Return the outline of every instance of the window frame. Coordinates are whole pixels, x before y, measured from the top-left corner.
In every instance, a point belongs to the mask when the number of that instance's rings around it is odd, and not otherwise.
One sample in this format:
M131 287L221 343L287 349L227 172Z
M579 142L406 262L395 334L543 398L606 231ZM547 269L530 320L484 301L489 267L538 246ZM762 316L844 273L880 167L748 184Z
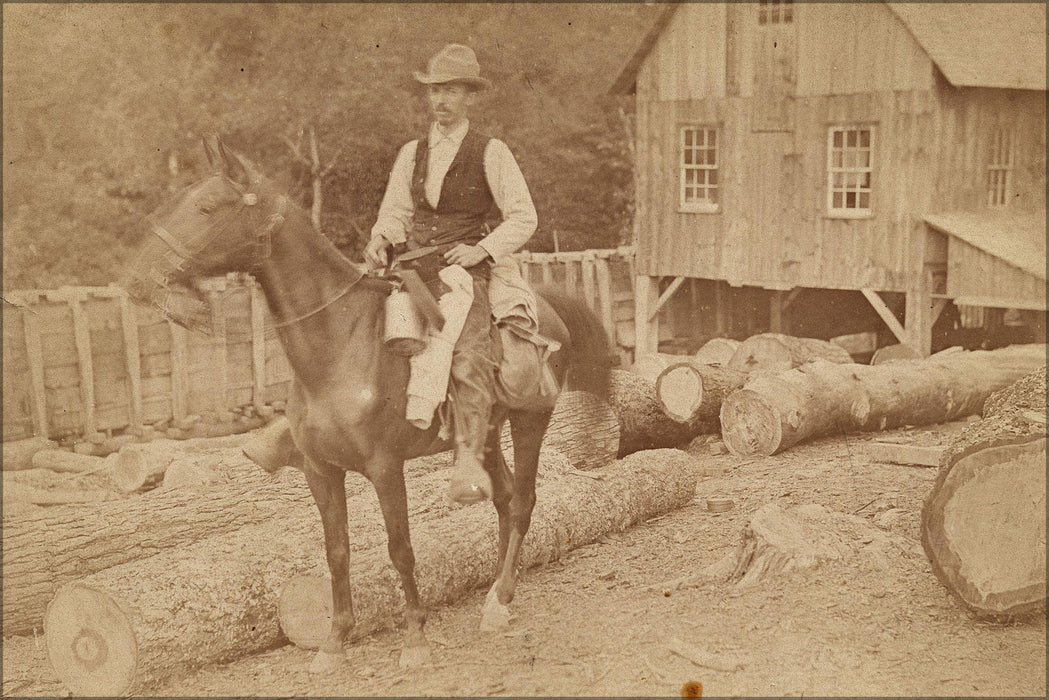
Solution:
M826 180L825 214L828 218L843 219L858 219L873 218L874 209L876 170L875 165L876 143L876 125L872 123L828 124L827 131ZM840 148L844 157L845 152L850 148L847 144L847 135L851 131L857 132L857 141L860 132L867 131L869 135L867 147L856 146L851 148L864 149L869 153L868 166L834 166L835 148ZM866 189L857 188L850 191L848 186L836 187L834 183L834 175L839 174L847 174L868 173L869 183ZM867 207L834 207L834 193L839 192L846 196L851 191L868 194ZM843 133L843 147L835 147L834 142L834 133Z
M717 213L721 211L722 184L721 169L722 165L721 150L721 124L703 123L680 123L677 130L678 196L678 212L683 213ZM696 149L695 134L703 133L703 150L711 150L706 145L709 132L714 133L714 142L713 151L714 163L686 163L686 148ZM686 201L687 187L716 191L716 198L713 202L708 198L696 201ZM695 182L688 184L686 174L689 170L706 173L715 172L717 181L710 185L709 174L705 176L702 184ZM685 135L690 129L693 133L693 146L686 146Z
M757 23L759 27L780 26L794 23L795 11L796 9L792 0L760 0L757 4Z
M1013 170L1015 166L1015 133L1012 128L1005 126L998 126L992 131L990 146L991 151L986 169L985 186L985 203L988 208L998 209L1008 207L1012 196L1013 176Z

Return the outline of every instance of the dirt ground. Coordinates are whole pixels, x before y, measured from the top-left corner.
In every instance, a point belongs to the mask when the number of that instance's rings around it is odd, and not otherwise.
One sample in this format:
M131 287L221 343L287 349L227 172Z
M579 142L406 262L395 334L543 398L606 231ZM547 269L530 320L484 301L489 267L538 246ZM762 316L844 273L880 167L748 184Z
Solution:
M697 496L688 506L570 552L560 561L524 572L512 607L511 631L485 634L478 630L484 590L432 612L427 627L432 646L432 665L412 672L398 669L401 632L393 627L347 648L347 662L330 675L311 676L307 669L312 653L289 645L170 681L156 692L163 696L406 696L449 695L678 696L686 682L699 682L706 696L1046 696L1046 617L1021 623L999 624L977 621L955 602L933 575L919 543L919 510L938 470L873 462L867 448L872 440L893 439L917 445L945 444L964 422L868 435L824 439L763 460L711 455L708 445L696 445ZM734 552L751 514L769 502L784 507L811 503L869 519L872 525L900 536L906 546L880 566L854 558L776 577L746 589L694 575ZM66 695L51 672L41 639L18 637L3 640L3 696ZM718 515L707 511L706 500L713 495L734 499L735 509ZM702 667L671 651L683 643L701 651Z

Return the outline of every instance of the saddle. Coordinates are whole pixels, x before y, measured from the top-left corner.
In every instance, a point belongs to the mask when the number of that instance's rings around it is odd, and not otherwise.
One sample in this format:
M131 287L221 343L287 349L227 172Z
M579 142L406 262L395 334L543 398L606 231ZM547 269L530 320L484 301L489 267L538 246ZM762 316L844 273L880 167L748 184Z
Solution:
M547 359L560 348L560 344L539 334L537 307L534 292L521 275L514 261L492 265L489 283L489 298L492 311L492 350L496 361L495 388L497 401L512 409L537 409L552 406L560 389ZM395 285L386 303L386 348L393 352L410 356L423 352L427 344L427 327L440 331L444 328L445 318L437 301L414 266L404 264L450 249L449 245L414 249L393 257L383 277ZM439 380L442 386L447 378L447 368L442 367L436 371L444 375Z

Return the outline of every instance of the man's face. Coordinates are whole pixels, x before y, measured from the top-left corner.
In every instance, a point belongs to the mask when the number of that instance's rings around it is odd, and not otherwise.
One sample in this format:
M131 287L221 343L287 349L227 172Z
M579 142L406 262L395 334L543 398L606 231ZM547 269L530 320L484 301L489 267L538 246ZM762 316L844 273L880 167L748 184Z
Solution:
M439 125L446 128L455 126L467 117L467 110L474 104L476 94L463 83L444 83L428 85L428 93L432 112Z

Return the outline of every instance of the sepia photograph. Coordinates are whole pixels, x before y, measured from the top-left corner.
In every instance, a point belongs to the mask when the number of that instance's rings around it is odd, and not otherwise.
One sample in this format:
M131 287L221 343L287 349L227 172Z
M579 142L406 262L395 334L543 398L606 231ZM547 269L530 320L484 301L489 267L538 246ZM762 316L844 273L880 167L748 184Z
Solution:
M1 697L1046 697L1047 35L1045 2L697 1L671 2L3 2L3 188L2 615Z

